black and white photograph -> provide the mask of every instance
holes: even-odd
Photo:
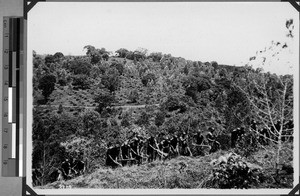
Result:
[[[208,190],[274,190],[290,190],[298,184],[299,144],[298,120],[299,78],[299,13],[289,2],[91,2],[87,3],[77,2],[39,2],[28,14],[28,51],[32,65],[29,72],[32,91],[31,123],[29,172],[31,185],[34,189],[85,189],[132,190],[136,189],[171,190]]]

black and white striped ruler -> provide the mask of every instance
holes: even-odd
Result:
[[[23,83],[22,74],[19,73],[24,63],[24,38],[23,34],[24,30],[24,23],[22,18],[18,17],[3,17],[3,60],[2,67],[3,71],[2,82],[2,98],[3,96],[2,105],[3,106],[2,115],[2,176],[19,176],[22,172],[22,164],[23,150],[21,149],[23,140],[23,130],[20,116],[22,116],[20,107],[23,103],[20,94],[23,90],[19,87],[23,87]]]

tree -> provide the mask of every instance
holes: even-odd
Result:
[[[136,61],[142,60],[146,59],[146,57],[148,50],[143,48],[139,48],[133,52],[134,58]]]
[[[148,127],[150,125],[150,121],[149,123],[151,117],[149,113],[145,111],[142,111],[140,114],[140,115],[136,121],[135,124],[136,124],[141,127]]]
[[[116,52],[120,58],[126,58],[127,55],[129,51],[128,50],[124,48],[120,48],[120,49],[116,51]]]
[[[212,61],[211,64],[212,66],[215,70],[218,69],[219,66],[217,62],[216,61]]]
[[[47,55],[45,58],[45,64],[48,66],[50,66],[51,63],[55,63],[55,57],[52,55]]]
[[[73,85],[75,90],[82,89],[82,90],[89,89],[91,84],[90,80],[89,79],[86,75],[82,74],[78,75],[74,75],[72,78],[73,80],[72,85]]]
[[[76,75],[82,74],[89,75],[91,70],[92,66],[88,61],[87,58],[78,57],[74,59],[70,62],[70,68],[69,66],[70,71],[71,71]]]
[[[156,111],[155,120],[155,125],[158,127],[164,124],[166,116],[166,112],[162,111],[158,111],[157,113]]]
[[[102,59],[101,56],[101,55],[94,46],[88,45],[83,48],[87,50],[86,52],[86,55],[90,57],[91,59],[91,63],[93,64],[97,64]]]
[[[114,67],[110,67],[102,77],[101,80],[102,85],[105,85],[103,86],[111,91],[109,92],[113,92],[115,91],[119,88],[120,84],[120,82],[119,71]]]
[[[195,72],[190,74],[184,78],[183,85],[186,91],[186,95],[187,95],[193,98],[194,101],[197,102],[197,94],[202,91],[204,91],[210,89],[212,85],[210,79],[205,75],[198,72]]]
[[[160,52],[154,52],[150,54],[147,58],[151,58],[154,62],[160,62],[161,58],[162,60],[163,54]]]
[[[130,51],[128,51],[125,58],[130,60],[134,60],[135,59],[134,54],[134,52]]]
[[[74,128],[70,124],[65,122],[61,123],[65,118],[56,116],[52,113],[45,113],[45,111],[34,109],[33,112],[33,130],[32,134],[33,144],[33,150],[32,154],[33,158],[33,162],[32,167],[35,168],[39,168],[41,173],[40,181],[41,185],[45,185],[47,183],[52,182],[51,175],[55,170],[55,168],[58,168],[63,159],[66,155],[63,147],[60,146],[60,142],[64,139],[66,135],[71,134],[67,130],[62,127],[65,126],[68,128]]]
[[[106,61],[108,61],[109,57],[109,53],[108,52],[101,55],[102,60],[103,59]]]
[[[243,92],[238,88],[235,88],[234,86],[227,90],[226,95],[227,93],[226,103],[225,118],[228,126],[232,129],[248,124],[249,121],[250,123],[251,113],[251,107],[249,102],[247,98]]]
[[[62,86],[66,86],[68,82],[68,78],[69,74],[67,72],[64,68],[63,68],[56,70],[56,72],[57,78],[58,82],[56,82]]]
[[[98,112],[92,110],[88,110],[84,112],[80,115],[80,116],[82,123],[83,126],[82,129],[84,132],[84,136],[95,135],[95,134],[97,130],[101,126],[100,115]]]
[[[63,53],[59,52],[57,52],[52,56],[56,59],[54,60],[59,60],[64,57]]]
[[[137,103],[139,96],[139,94],[137,90],[136,89],[132,89],[134,90],[131,90],[128,96],[128,98],[131,104],[132,103]]]
[[[108,60],[110,52],[109,54],[108,50],[107,52],[105,48],[97,49],[93,46],[89,45],[88,45],[83,48],[87,50],[86,55],[90,57],[91,59],[91,64],[95,64],[99,63],[102,59]]]
[[[173,96],[168,96],[165,102],[163,104],[162,102],[162,107],[168,111],[170,112],[177,111],[181,113],[184,113],[187,109],[187,107],[185,103],[181,100],[180,99],[179,97]]]
[[[155,75],[153,73],[149,73],[142,77],[142,80],[141,80],[144,86],[146,86],[150,84],[150,83],[153,84],[155,83],[156,79]]]
[[[263,137],[271,142],[275,146],[276,150],[275,170],[278,176],[281,152],[285,149],[292,151],[290,145],[284,145],[285,142],[290,142],[290,140],[285,141],[285,138],[293,137],[293,116],[293,79],[292,75],[279,75],[261,72],[262,69],[255,71],[248,69],[245,75],[245,80],[238,80],[240,81],[233,84],[244,93],[252,108],[252,114],[256,121],[260,123],[259,127],[267,129],[271,137],[266,137],[260,133],[257,129],[250,127],[250,130],[258,135]],[[283,45],[279,42],[272,41],[272,46],[259,53],[266,53],[271,52],[271,54],[275,51],[277,55],[280,55],[288,46],[287,42]],[[293,38],[293,20],[286,20],[286,27],[288,30],[287,38]],[[264,66],[266,62],[273,63],[274,58],[278,58],[274,53],[271,57],[263,56],[263,61],[261,64]],[[289,62],[283,62],[287,69]],[[257,59],[257,56],[251,59]]]
[[[52,93],[55,88],[56,78],[55,76],[51,74],[48,74],[44,76],[40,79],[39,83],[38,88],[42,90],[42,94],[44,97],[47,102],[48,100],[48,99],[51,93]]]
[[[75,136],[71,136],[65,141],[61,143],[61,146],[63,146],[68,154],[69,154],[73,157],[79,158],[85,162],[86,172],[91,172],[99,165],[104,165],[104,159],[106,150],[105,143],[105,142],[101,140],[94,137]]]
[[[289,120],[293,118],[293,80],[291,76],[278,76],[275,74],[261,73],[249,72],[247,76],[247,84],[248,84],[246,89],[237,84],[234,85],[242,91],[249,102],[252,108],[252,113],[255,118],[257,122],[261,122],[259,126],[263,128],[267,128],[271,136],[266,138],[265,138],[275,145],[276,149],[276,155],[275,170],[278,175],[280,160],[280,154],[283,148],[289,148],[283,145],[283,138],[288,137],[292,137],[293,132],[293,128],[286,126]],[[251,131],[255,132],[259,136],[264,136],[257,130],[250,127]]]
[[[109,108],[114,101],[115,103],[115,98],[113,94],[109,91],[106,89],[100,89],[98,93],[95,97],[94,99],[97,104],[98,102],[98,105],[96,109],[96,111],[100,113],[101,114],[108,106]]]
[[[35,88],[33,91],[33,105],[36,105],[45,103],[45,99],[43,95],[42,96],[42,91],[39,89],[36,90]]]
[[[64,110],[62,104],[59,104],[58,111],[57,113],[59,114],[63,113]]]
[[[133,119],[132,111],[130,110],[128,111],[126,111],[122,112],[121,118],[122,118],[121,122],[121,126],[124,127],[129,127],[133,124],[134,118]]]
[[[38,55],[35,54],[35,56],[33,56],[33,65],[34,69],[35,69],[39,67],[44,65],[43,59]]]
[[[118,70],[120,76],[121,75],[122,75],[124,71],[125,68],[123,64],[119,62],[113,61],[110,66],[111,67],[113,67]]]

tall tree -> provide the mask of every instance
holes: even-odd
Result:
[[[252,116],[256,118],[256,121],[260,123],[259,127],[267,128],[272,137],[265,138],[276,146],[276,158],[275,167],[277,174],[279,170],[280,158],[280,154],[283,148],[288,148],[283,146],[284,138],[288,137],[292,137],[293,132],[293,128],[287,125],[291,119],[293,119],[293,77],[288,75],[284,76],[277,76],[276,74],[262,73],[249,72],[247,76],[247,86],[242,88],[240,84],[235,84],[238,89],[242,92],[250,104],[252,108]],[[255,132],[258,136],[263,136],[258,130],[250,127],[251,131]]]
[[[105,89],[98,89],[97,95],[96,95],[94,99],[95,101],[98,105],[96,109],[96,111],[100,113],[101,114],[108,106],[109,108],[114,101],[115,103],[115,97],[109,90],[104,88]]]
[[[121,48],[115,52],[117,53],[119,57],[123,58],[127,58],[126,57],[129,51],[128,50],[124,48]]]
[[[42,90],[42,94],[44,97],[47,102],[48,100],[48,99],[51,93],[52,93],[55,88],[56,78],[55,76],[51,74],[48,74],[44,76],[40,79],[39,83],[38,88]]]

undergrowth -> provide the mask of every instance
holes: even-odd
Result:
[[[252,155],[246,158],[244,157],[240,158],[223,168],[216,168],[211,165],[211,161],[229,153],[229,151],[219,151],[206,156],[190,157],[185,157],[181,156],[170,160],[162,161],[156,161],[149,163],[145,163],[139,166],[136,165],[121,167],[114,169],[104,167],[98,169],[94,172],[90,174],[86,174],[67,181],[59,181],[40,187],[35,187],[42,189],[57,189],[62,187],[83,188],[118,189],[184,189],[207,188],[293,188],[293,174],[288,174],[282,171],[280,176],[276,178],[274,175],[274,171],[272,162],[273,158],[272,154],[264,149],[260,149]],[[216,184],[216,173],[216,172],[219,172],[218,177],[223,182]],[[249,166],[244,165],[248,163],[252,169],[255,164],[255,168],[259,168],[262,170],[249,170]],[[292,160],[292,158],[284,157],[288,160]],[[269,151],[273,150],[270,146]],[[213,184],[212,179],[215,179]],[[286,154],[284,156],[291,156]],[[240,166],[236,166],[240,163]],[[238,174],[243,174],[244,176]],[[231,183],[234,185],[229,185]]]

